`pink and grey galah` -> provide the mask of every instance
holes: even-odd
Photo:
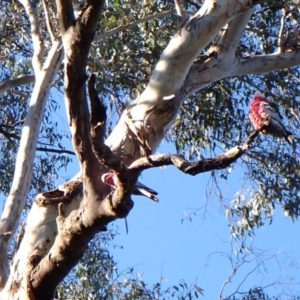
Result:
[[[136,182],[136,184],[132,191],[132,194],[135,195],[145,196],[156,202],[158,202],[159,201],[157,197],[155,197],[159,194],[155,191],[146,186],[139,182]],[[101,176],[101,178],[102,182],[116,189],[119,183],[117,176],[113,173],[106,173]]]
[[[260,132],[264,134],[270,134],[277,137],[285,139],[288,143],[292,144],[293,142],[294,136],[291,132],[287,130],[282,122],[283,118],[280,113],[278,105],[272,101],[266,98],[265,95],[258,91],[254,95],[254,96],[250,104],[249,116],[252,123],[255,129],[261,129]],[[265,121],[267,121],[265,126],[261,127]]]

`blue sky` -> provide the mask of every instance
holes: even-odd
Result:
[[[126,235],[124,221],[120,220],[116,222],[120,230],[120,235],[114,241],[124,247],[113,251],[115,258],[118,262],[120,270],[133,266],[142,276],[146,283],[153,283],[159,281],[162,275],[165,282],[164,287],[178,284],[180,279],[184,279],[188,284],[196,281],[199,286],[204,289],[204,299],[217,299],[222,285],[226,280],[232,269],[229,261],[223,253],[230,253],[232,244],[235,250],[239,244],[231,240],[230,232],[227,221],[217,199],[212,197],[207,199],[206,188],[210,174],[201,174],[195,177],[184,174],[172,167],[162,169],[154,169],[144,173],[141,181],[159,192],[160,202],[157,204],[145,198],[135,197],[135,206],[128,218],[129,234]],[[248,240],[248,246],[252,243],[254,248],[259,248],[265,251],[262,257],[267,258],[277,253],[277,257],[267,261],[265,265],[265,271],[261,268],[248,277],[245,284],[246,288],[258,285],[267,285],[271,283],[283,273],[281,281],[288,283],[293,276],[295,282],[299,282],[300,242],[296,234],[300,229],[299,222],[293,223],[291,219],[284,217],[279,208],[272,224],[256,230],[254,240]],[[251,263],[247,263],[240,268],[230,285],[224,291],[223,296],[229,295],[241,282],[245,277],[258,264],[254,261]],[[241,186],[242,171],[238,170],[229,181],[222,184],[222,190],[229,199]],[[205,214],[203,209],[198,211],[196,215],[192,217],[192,222],[187,221],[181,222],[185,214],[202,207],[208,201]],[[160,148],[161,152],[174,152],[172,145],[165,143]],[[285,287],[300,295],[300,286],[287,284]],[[270,294],[277,294],[276,290],[269,289]],[[282,290],[283,286],[277,286],[278,293]]]

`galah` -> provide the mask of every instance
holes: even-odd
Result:
[[[160,201],[159,200],[156,196],[159,194],[155,191],[146,186],[139,182],[136,182],[136,184],[132,191],[132,194],[136,195],[145,196],[156,202]],[[116,189],[119,183],[117,176],[113,173],[106,173],[101,176],[101,178],[102,182]]]
[[[292,145],[294,136],[291,132],[286,129],[282,121],[283,118],[280,113],[278,105],[272,101],[266,98],[265,95],[257,91],[254,96],[250,104],[249,116],[251,121],[253,125],[256,130],[261,128],[261,133],[266,134],[270,134],[277,137],[286,139],[285,140]],[[266,126],[261,127],[266,120]]]

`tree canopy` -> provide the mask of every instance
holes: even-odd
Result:
[[[185,1],[101,1],[17,1],[4,0],[0,16],[0,91],[1,95],[0,126],[0,160],[1,194],[6,200],[0,225],[0,288],[3,294],[17,300],[24,292],[29,299],[42,299],[42,294],[50,299],[57,285],[82,257],[90,240],[100,231],[105,231],[110,222],[127,216],[133,206],[130,196],[140,174],[150,168],[166,165],[173,165],[182,172],[192,175],[210,171],[216,187],[220,178],[227,179],[238,166],[244,171],[244,189],[236,192],[236,199],[230,202],[220,193],[220,204],[229,223],[233,237],[252,235],[254,229],[273,219],[276,206],[281,207],[284,214],[295,220],[299,217],[299,151],[298,147],[300,58],[299,25],[300,10],[297,1]],[[296,135],[292,146],[270,135],[261,135],[253,129],[248,118],[248,104],[257,89],[279,105],[287,126]],[[55,185],[59,171],[76,158],[79,162],[82,174],[57,189]],[[154,154],[163,139],[175,144],[177,154]],[[113,172],[118,178],[118,185],[115,191],[101,181],[101,174]],[[63,106],[63,95],[71,132],[62,128],[58,115]],[[65,141],[71,137],[74,149],[65,149]],[[18,230],[19,237],[16,243],[13,238]],[[144,289],[145,295],[155,292]]]

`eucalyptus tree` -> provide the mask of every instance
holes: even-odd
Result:
[[[228,217],[236,222],[231,222],[233,235],[240,235],[262,224],[265,218],[271,218],[276,202],[282,206],[286,215],[296,218],[299,213],[299,193],[298,150],[271,137],[260,137],[258,130],[253,132],[246,118],[246,107],[252,94],[259,89],[284,107],[284,111],[292,127],[297,125],[298,90],[300,55],[298,36],[299,9],[296,1],[226,0],[187,1],[183,3],[163,1],[114,1],[105,5],[104,1],[44,1],[40,3],[27,0],[17,2],[6,0],[1,15],[1,50],[3,107],[1,128],[3,149],[1,154],[7,163],[3,169],[4,186],[2,190],[7,196],[0,225],[0,284],[2,299],[51,299],[57,286],[82,256],[89,242],[97,232],[106,230],[106,225],[117,219],[126,217],[134,205],[130,196],[140,174],[147,169],[164,165],[173,165],[181,171],[191,175],[218,170],[225,179],[229,172],[229,166],[236,161],[242,165],[254,191],[250,196],[239,194],[232,207],[223,202]],[[63,167],[69,161],[58,156],[35,157],[36,150],[70,153],[64,149],[41,147],[37,143],[47,143],[62,148],[63,134],[56,134],[55,124],[49,124],[49,115],[55,108],[54,91],[61,91],[62,84],[73,145],[81,170],[81,174],[51,192],[41,191],[51,186],[52,164],[61,159]],[[27,200],[30,188],[39,193],[34,199],[26,221],[22,226],[9,268],[11,244]],[[163,138],[174,141],[180,155],[154,154]],[[115,173],[117,185],[114,191],[100,179],[107,172]],[[34,173],[40,159],[42,171]]]

